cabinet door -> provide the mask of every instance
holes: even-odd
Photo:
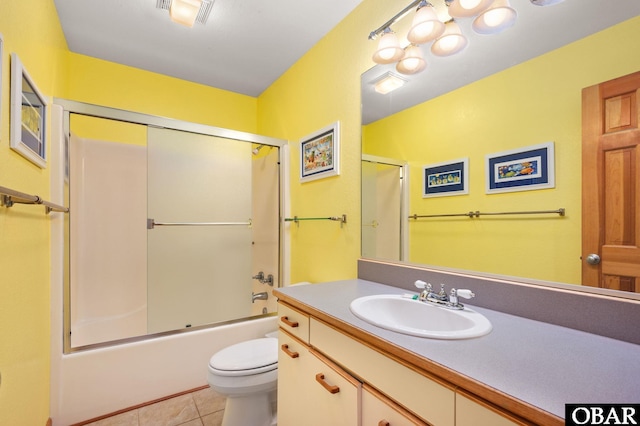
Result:
[[[306,395],[309,406],[305,416],[295,426],[303,425],[308,426],[358,426],[360,409],[359,401],[361,388],[361,383],[327,359],[311,350],[308,364],[308,368],[305,372],[306,388],[299,390]]]
[[[479,400],[475,397],[459,391],[456,394],[456,426],[503,426],[530,425],[530,423],[521,420],[510,414]]]
[[[364,383],[362,390],[362,426],[429,426],[424,422],[378,392]]]
[[[277,406],[278,404],[278,424],[281,426],[293,426],[302,424],[299,419],[305,419],[309,412],[309,406],[312,402],[302,390],[306,385],[306,372],[310,369],[307,365],[311,356],[309,349],[306,345],[285,332],[281,328],[279,334],[278,373]]]

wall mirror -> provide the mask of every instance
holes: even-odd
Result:
[[[46,167],[46,116],[47,102],[24,67],[17,54],[11,53],[11,86],[10,147],[35,164],[42,168]]]
[[[640,62],[631,52],[637,48],[640,4],[631,0],[619,1],[614,8],[605,0],[567,1],[548,6],[537,6],[527,1],[511,2],[518,15],[515,25],[502,33],[489,36],[473,34],[470,18],[456,20],[469,40],[466,50],[452,57],[437,57],[430,54],[429,45],[421,45],[428,67],[420,73],[408,76],[397,73],[395,65],[376,65],[362,75],[362,152],[364,159],[374,156],[409,165],[408,213],[400,218],[407,231],[399,236],[408,250],[402,261],[439,268],[471,271],[482,274],[517,277],[542,283],[582,284],[581,215],[582,89],[640,70]],[[555,188],[487,194],[485,183],[487,156],[551,142],[555,150]],[[469,193],[430,198],[422,197],[423,167],[469,157]],[[366,206],[385,204],[370,201],[371,196],[384,198],[385,194],[372,191],[363,162],[363,242],[363,257],[397,261],[397,256],[389,256],[369,246],[376,239],[369,224],[382,221],[365,210]],[[399,75],[406,81],[401,88],[385,95],[375,92],[373,84],[389,71]],[[556,211],[561,209],[566,213],[482,216],[463,215],[475,211],[495,213],[533,211]],[[446,19],[447,7],[440,0],[432,2],[441,19]],[[408,15],[394,29],[401,38],[412,18]],[[629,292],[612,291],[624,297],[636,297]],[[380,16],[381,25],[391,17]],[[413,215],[438,216],[415,219]],[[371,52],[375,50],[376,41],[371,41]],[[398,11],[407,4],[399,4]]]

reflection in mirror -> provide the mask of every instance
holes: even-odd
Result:
[[[563,25],[544,25],[526,36],[533,46],[538,39],[553,39],[556,33],[562,33],[562,43],[548,53],[539,46],[529,51],[534,56],[523,58],[524,43],[485,57],[488,63],[500,55],[500,68],[478,75],[474,74],[475,62],[465,63],[465,55],[475,48],[486,47],[480,43],[471,43],[465,52],[448,62],[426,56],[430,65],[425,72],[410,79],[404,87],[387,95],[373,94],[371,82],[388,70],[378,65],[362,75],[363,119],[362,154],[398,159],[408,163],[411,171],[409,183],[409,215],[402,217],[408,227],[409,245],[407,260],[412,263],[567,284],[582,284],[581,233],[582,89],[621,76],[640,70],[640,58],[633,53],[640,48],[640,2],[623,1],[610,8],[605,0],[588,0],[589,8],[581,2],[566,2],[543,8],[544,14],[575,10],[576,15],[565,16]],[[487,156],[553,141],[555,153],[555,188],[502,193],[487,193]],[[469,157],[469,194],[427,198],[422,197],[422,169],[425,165]],[[566,208],[566,215],[533,215],[408,219],[412,215],[463,213],[472,211],[495,212],[554,210]],[[514,32],[527,30],[525,15],[536,7],[521,1],[517,25],[490,40],[503,47],[520,36]],[[567,40],[567,22],[573,22],[583,8],[590,9],[590,25],[599,32],[588,36],[577,34],[574,40]],[[455,71],[442,76],[445,67],[454,67]],[[363,198],[369,193],[363,189]]]
[[[407,260],[406,256],[408,247],[406,221],[402,219],[407,215],[407,194],[408,166],[406,162],[374,156],[362,155],[362,162],[362,255],[366,257],[381,258],[398,261]]]
[[[69,166],[69,233],[66,239],[69,249],[67,305],[68,350],[148,335],[191,329],[261,316],[275,311],[275,301],[270,297],[271,289],[279,284],[279,148],[245,141],[70,113]],[[260,272],[274,277],[271,284],[253,278]]]

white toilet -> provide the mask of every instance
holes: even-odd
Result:
[[[275,408],[277,383],[277,366],[278,350],[277,331],[269,334],[265,338],[255,339],[232,345],[217,352],[210,359],[208,367],[208,382],[211,388],[220,394],[227,397],[222,426],[276,426],[276,420]]]

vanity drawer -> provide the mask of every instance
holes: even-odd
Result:
[[[306,343],[309,344],[309,316],[280,302],[278,304],[278,323],[279,327]]]
[[[518,426],[531,425],[533,424],[520,419],[494,406],[483,401],[476,397],[459,389],[456,394],[456,426]]]
[[[310,344],[319,351],[323,353],[364,381],[374,387],[429,423],[441,426],[453,426],[455,422],[455,393],[453,389],[401,364],[337,331],[313,318],[310,322]]]
[[[361,425],[366,426],[429,426],[429,425],[405,410],[400,406],[387,398],[376,390],[365,384],[362,387],[362,397],[361,414],[362,418]]]

